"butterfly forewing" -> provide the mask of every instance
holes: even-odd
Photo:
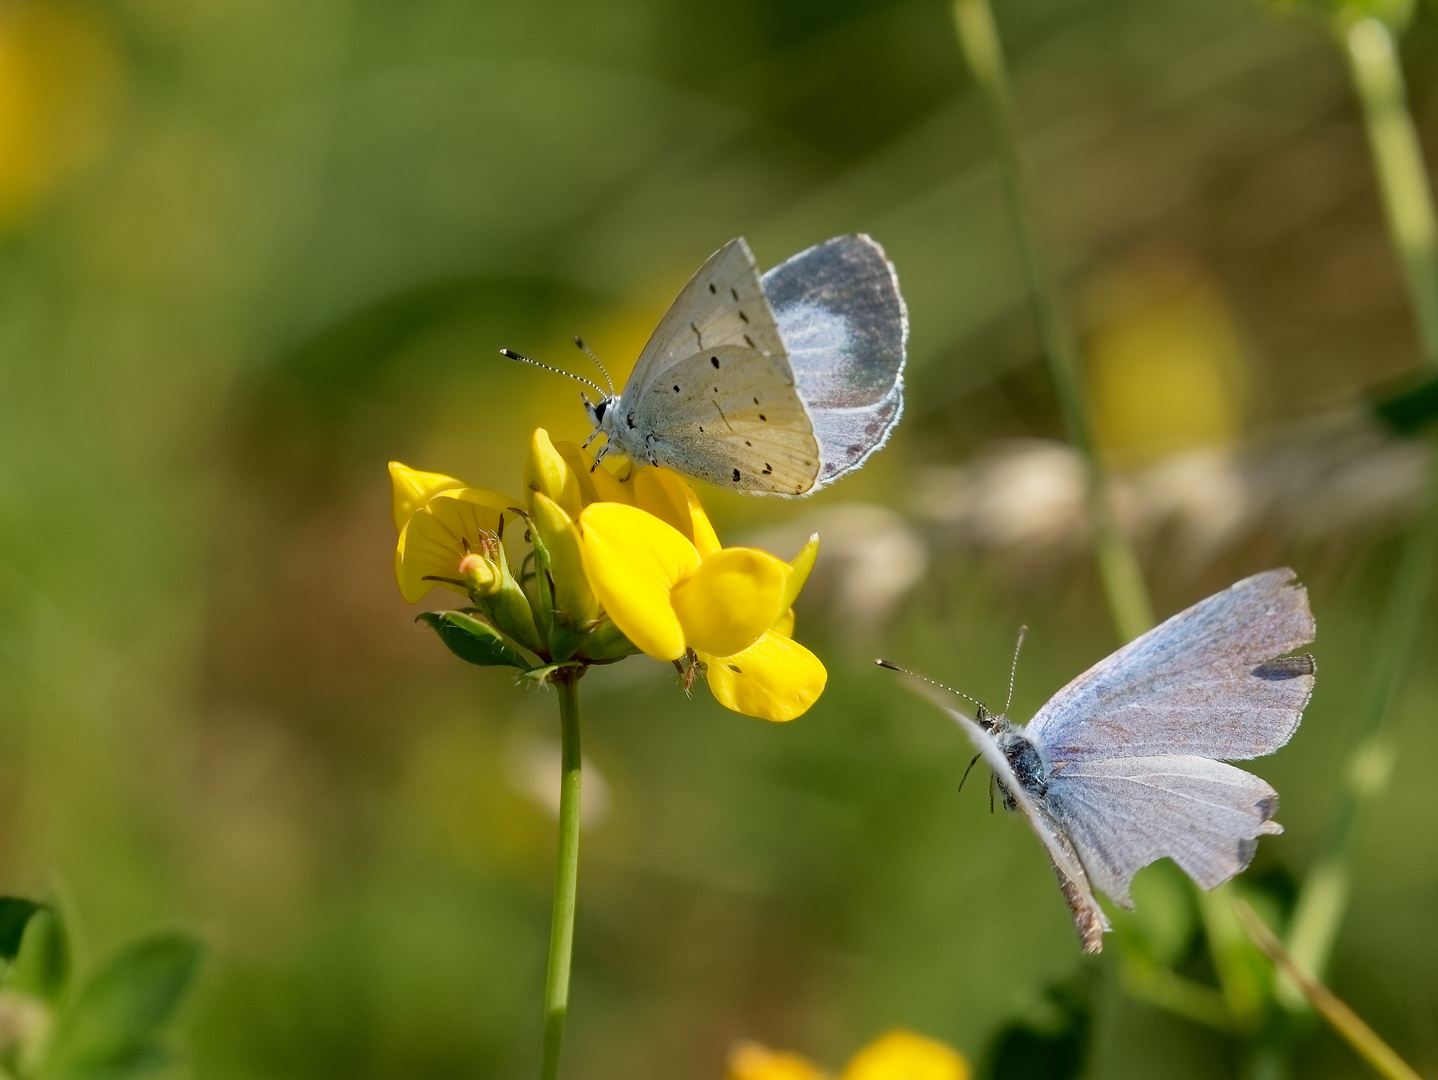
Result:
[[[1059,691],[1028,724],[1026,729],[1053,766],[1079,759],[1181,754],[1235,760],[1267,755],[1285,744],[1297,728],[1313,687],[1312,658],[1280,656],[1313,640],[1315,625],[1303,586],[1293,585],[1294,571],[1280,568],[1250,577],[1178,614],[1100,662]]]
[[[680,292],[646,344],[624,389],[625,401],[638,400],[630,396],[654,384],[671,367],[707,350],[726,345],[741,347],[774,357],[787,369],[784,346],[771,309],[761,286],[757,265],[745,240],[741,236],[724,245],[703,264]]]
[[[650,443],[657,459],[666,466],[717,485],[757,493],[800,494],[812,488],[818,465],[818,447],[786,370],[746,348],[726,344],[682,360],[666,369],[663,381],[651,385],[634,405],[634,423],[651,437]],[[731,377],[732,365],[744,365],[743,377]]]
[[[895,271],[879,245],[864,234],[837,237],[799,253],[766,273],[761,283],[773,310],[799,393],[809,411],[820,450],[819,485],[861,465],[868,455],[883,444],[903,411],[903,371],[908,330],[907,314]]]
[[[1263,780],[1233,765],[1194,755],[1168,755],[1157,757],[1093,759],[1074,762],[1049,779],[1045,801],[1056,822],[1070,836],[1096,887],[1124,907],[1132,907],[1129,888],[1135,872],[1158,859],[1169,856],[1202,887],[1211,889],[1240,873],[1252,860],[1259,836],[1280,833],[1282,828],[1271,819],[1279,804],[1276,792]]]

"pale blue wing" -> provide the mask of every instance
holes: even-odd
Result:
[[[1205,757],[1191,755],[1075,760],[1051,773],[1044,802],[1061,829],[1069,836],[1094,885],[1123,907],[1132,908],[1129,886],[1137,869],[1168,856],[1202,887],[1210,890],[1246,869],[1255,854],[1258,837],[1283,831],[1272,818],[1278,804],[1277,794],[1265,781],[1237,767]]]
[[[903,409],[903,371],[909,322],[894,269],[879,245],[864,234],[837,237],[799,253],[764,274],[761,285],[772,309],[801,396],[809,412],[820,448],[820,470],[816,488],[861,465],[870,453],[884,444]]]
[[[1315,626],[1304,587],[1292,584],[1295,574],[1287,568],[1260,573],[1194,605],[1124,647],[1072,681],[1045,705],[1025,728],[1053,768],[1075,760],[1189,754],[1236,761],[1268,754],[1285,744],[1296,729],[1313,687],[1313,658],[1281,655],[1314,640]]]

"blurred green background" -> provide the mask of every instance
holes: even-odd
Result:
[[[977,1063],[1006,1022],[1052,1022],[1049,986],[1077,987],[1091,1011],[1091,1077],[1225,1076],[1238,1068],[1233,1043],[1131,999],[1118,984],[1115,950],[1085,962],[1040,848],[1017,817],[990,814],[982,781],[955,791],[970,752],[954,727],[869,663],[882,653],[994,702],[1002,699],[1016,626],[1030,625],[1012,712],[1021,719],[1114,645],[1060,434],[986,125],[941,2],[798,2],[343,0],[6,0],[0,27],[0,887],[66,902],[82,966],[139,932],[172,924],[201,934],[211,953],[183,1023],[187,1075],[217,1079],[513,1077],[535,1072],[555,830],[554,698],[454,660],[401,602],[393,581],[387,459],[516,492],[529,429],[587,435],[574,385],[500,360],[500,345],[585,370],[568,337],[577,332],[621,375],[686,275],[730,236],[747,235],[763,267],[843,231],[870,232],[895,261],[912,316],[908,412],[892,444],[860,473],[812,500],[784,502],[703,493],[727,541],[759,540],[787,559],[815,526],[827,544],[797,631],[830,668],[828,693],[802,720],[775,727],[681,695],[669,667],[638,657],[583,682],[589,786],[566,1074],[578,1080],[719,1079],[728,1045],[747,1036],[833,1065],[894,1024],[949,1040]],[[1083,329],[1093,413],[1162,616],[1251,572],[1289,562],[1309,585],[1320,630],[1318,691],[1294,743],[1255,768],[1282,792],[1285,835],[1264,841],[1251,874],[1281,903],[1326,835],[1398,529],[1415,499],[1427,456],[1363,424],[1363,395],[1418,363],[1418,347],[1340,55],[1319,28],[1245,0],[1003,0],[998,9],[1028,130],[1043,225]],[[1333,987],[1421,1070],[1438,1071],[1438,822],[1433,629],[1428,624],[1392,722],[1399,763],[1364,840],[1356,896],[1330,973]],[[1403,40],[1411,101],[1424,136],[1438,140],[1438,21],[1424,8]],[[1320,1031],[1296,1059],[1302,1077],[1363,1075],[1355,1058]]]

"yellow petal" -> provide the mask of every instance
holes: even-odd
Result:
[[[675,585],[698,570],[700,559],[693,545],[671,526],[642,510],[620,503],[600,502],[587,507],[579,517],[583,563],[592,589],[617,627],[638,649],[661,660],[673,660],[685,655],[686,636],[669,598]]]
[[[748,648],[732,656],[718,657],[701,654],[700,659],[706,664],[709,688],[717,701],[732,711],[777,722],[787,721],[802,715],[822,693],[827,681],[827,672],[816,656],[803,646],[771,630]]]
[[[814,565],[819,549],[819,538],[817,532],[810,537],[806,545],[790,564],[790,574],[787,582],[782,606],[786,610],[792,607]]]
[[[864,1048],[852,1059],[842,1076],[842,1080],[968,1080],[971,1072],[966,1060],[946,1044],[903,1029],[897,1029],[887,1033]]]
[[[721,548],[714,530],[696,495],[687,483],[675,473],[661,467],[645,467],[635,470],[632,477],[635,504],[671,525],[693,542],[703,559]]]
[[[526,491],[542,493],[559,505],[572,520],[579,515],[583,502],[580,482],[576,474],[552,443],[545,428],[536,428],[532,434],[530,451],[524,467],[523,481]]]
[[[795,614],[793,608],[788,608],[778,619],[772,629],[774,633],[787,638],[792,638],[795,624]]]
[[[392,510],[397,530],[403,531],[412,514],[437,494],[466,487],[463,481],[443,474],[416,470],[398,462],[390,461],[389,468],[392,485]]]
[[[598,501],[612,501],[633,504],[634,498],[630,485],[620,480],[601,463],[596,466],[591,455],[573,442],[561,441],[553,445],[578,479],[584,505]]]
[[[471,550],[478,549],[480,534],[498,532],[502,514],[513,502],[500,493],[480,488],[461,488],[431,498],[412,515],[400,535],[395,558],[396,577],[403,597],[409,603],[419,602],[438,582],[424,580],[426,576],[459,577],[459,563]],[[457,591],[466,592],[462,587],[448,585]]]
[[[570,517],[552,500],[537,491],[533,496],[531,520],[548,553],[555,592],[554,599],[556,607],[573,623],[583,623],[595,618],[599,612],[599,603],[588,582],[581,556],[578,531]]]
[[[726,1080],[828,1080],[827,1075],[798,1054],[774,1052],[756,1043],[745,1042],[737,1045],[730,1052]]]
[[[728,548],[720,551],[703,560],[698,569],[673,589],[672,604],[690,647],[719,656],[727,656],[748,647],[773,625],[781,613],[780,604],[788,574],[788,565],[764,552],[747,548]]]

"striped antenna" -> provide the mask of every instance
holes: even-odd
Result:
[[[589,379],[553,366],[545,364],[506,348],[500,348],[500,353],[507,358],[534,366],[547,371],[573,379],[591,387],[602,396],[607,396],[603,388]]]

